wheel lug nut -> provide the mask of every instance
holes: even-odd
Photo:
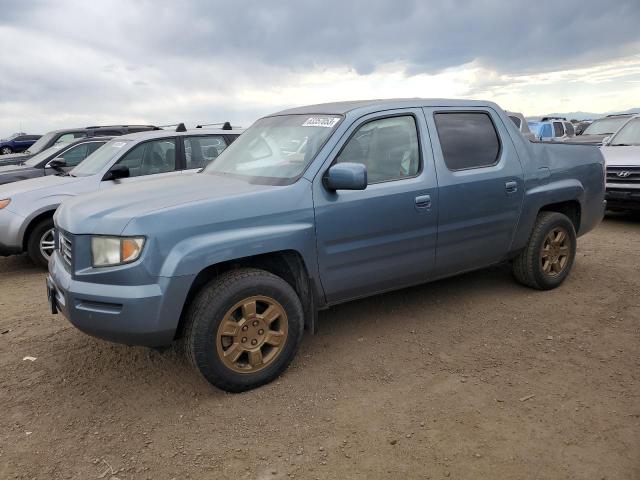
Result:
[[[259,322],[256,320],[255,319],[252,323],[253,326],[257,326]]]
[[[241,341],[243,342],[241,343],[245,343],[247,342],[247,338],[245,337],[243,337]]]
[[[258,334],[261,335],[265,334],[264,333],[264,331],[265,330],[262,329],[258,330]]]
[[[242,328],[243,331],[247,331],[248,330],[248,326],[246,325],[245,324]]]
[[[254,338],[251,342],[252,345],[256,345],[257,344],[257,340],[255,339]]]

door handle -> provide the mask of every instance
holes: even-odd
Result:
[[[431,207],[431,199],[430,195],[426,194],[427,195],[421,195],[416,197],[415,200],[415,206],[418,208],[425,208],[427,209]]]
[[[515,181],[510,181],[505,183],[506,192],[509,193],[513,193],[517,192],[517,182]]]

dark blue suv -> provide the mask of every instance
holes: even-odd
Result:
[[[24,133],[14,133],[8,138],[0,140],[0,155],[4,155],[14,153],[19,153],[25,151],[39,139],[42,135],[28,135]]]

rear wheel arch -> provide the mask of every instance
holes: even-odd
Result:
[[[582,206],[578,200],[571,200],[545,205],[540,208],[538,214],[545,212],[555,212],[563,214],[570,219],[573,224],[575,232],[578,233],[580,229]]]
[[[301,254],[294,250],[285,250],[219,262],[202,269],[196,276],[190,288],[182,308],[180,319],[175,334],[175,338],[181,338],[184,332],[186,316],[190,306],[202,288],[226,272],[243,268],[252,268],[267,271],[285,280],[294,290],[300,299],[305,313],[305,329],[314,333],[316,327],[317,305],[315,289],[307,267]]]

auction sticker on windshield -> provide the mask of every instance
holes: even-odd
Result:
[[[310,117],[303,123],[302,127],[318,127],[333,128],[339,121],[341,117]]]

